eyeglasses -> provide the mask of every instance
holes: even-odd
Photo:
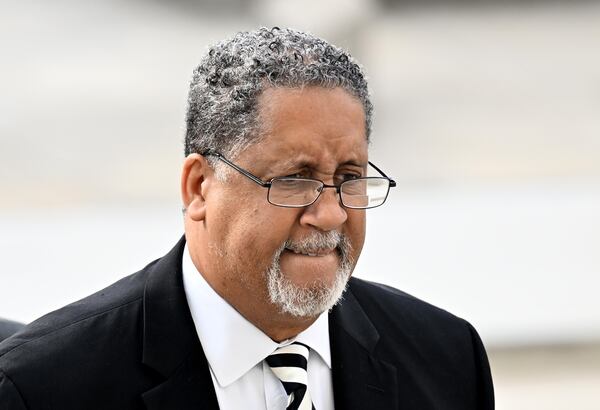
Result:
[[[267,196],[268,202],[277,206],[295,208],[305,207],[315,203],[326,187],[335,189],[340,198],[342,206],[352,209],[367,209],[380,206],[386,201],[390,187],[396,187],[396,182],[388,177],[377,167],[373,163],[368,162],[382,177],[360,177],[346,180],[338,185],[329,185],[319,180],[307,178],[289,177],[275,177],[269,181],[265,181],[233,163],[217,152],[204,152],[202,156],[213,156],[236,170],[257,184],[268,189]]]

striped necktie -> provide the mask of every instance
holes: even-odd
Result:
[[[287,394],[288,398],[286,410],[315,410],[307,388],[308,379],[307,374],[307,363],[310,348],[302,343],[294,342],[292,344],[279,348],[265,359],[268,364],[276,376],[280,379]]]

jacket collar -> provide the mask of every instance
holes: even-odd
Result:
[[[332,359],[332,375],[335,407],[349,410],[369,408],[384,409],[398,408],[398,395],[397,372],[395,366],[378,358],[375,354],[380,335],[352,292],[352,283],[357,279],[351,279],[346,293],[342,302],[334,307],[330,314],[330,340]]]
[[[141,395],[148,409],[176,408],[181,409],[219,409],[207,361],[197,336],[187,303],[183,286],[181,265],[182,255],[186,239],[182,237],[175,247],[165,256],[154,263],[151,267],[144,291],[144,319],[143,348],[142,363],[154,370],[160,377],[159,385]]]

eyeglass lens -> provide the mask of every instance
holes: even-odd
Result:
[[[343,205],[349,208],[365,209],[375,207],[384,203],[388,193],[389,187],[389,181],[384,178],[374,178],[363,178],[355,180],[347,181],[342,184],[341,194],[341,198]]]
[[[318,197],[322,189],[322,183],[316,180],[289,178],[276,178],[271,181],[268,199],[270,203],[281,206],[300,207],[312,204]],[[363,209],[375,207],[384,203],[388,193],[389,187],[389,181],[385,178],[378,178],[374,177],[345,181],[340,188],[342,205],[349,208]]]
[[[269,192],[269,202],[275,205],[286,206],[305,206],[311,204],[318,196],[321,190],[322,185],[318,180],[283,178],[276,178],[271,181],[271,186]]]

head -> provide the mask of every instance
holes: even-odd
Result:
[[[195,71],[190,89],[185,146],[186,157],[182,175],[182,194],[185,210],[186,239],[195,265],[215,290],[245,317],[271,336],[288,335],[273,329],[291,329],[297,324],[296,333],[337,302],[340,298],[362,248],[365,231],[365,211],[348,209],[341,206],[335,190],[327,188],[316,202],[304,208],[283,208],[268,203],[266,190],[218,159],[202,154],[208,151],[217,152],[264,181],[276,177],[294,175],[318,179],[328,184],[336,184],[348,176],[365,176],[368,158],[367,151],[372,111],[367,85],[361,69],[348,54],[322,40],[301,32],[274,28],[242,33],[211,48]]]
[[[275,27],[271,29],[262,28],[255,31],[238,33],[232,38],[219,43],[210,48],[194,71],[189,93],[185,142],[185,155],[213,150],[218,151],[230,159],[234,158],[249,145],[256,142],[264,135],[261,128],[265,125],[259,116],[258,100],[266,88],[300,88],[310,86],[317,86],[330,89],[340,87],[356,98],[362,104],[365,115],[366,139],[370,138],[373,107],[371,102],[367,83],[363,71],[356,61],[346,52],[337,47],[307,33]],[[227,169],[216,162],[211,161],[216,168]]]

